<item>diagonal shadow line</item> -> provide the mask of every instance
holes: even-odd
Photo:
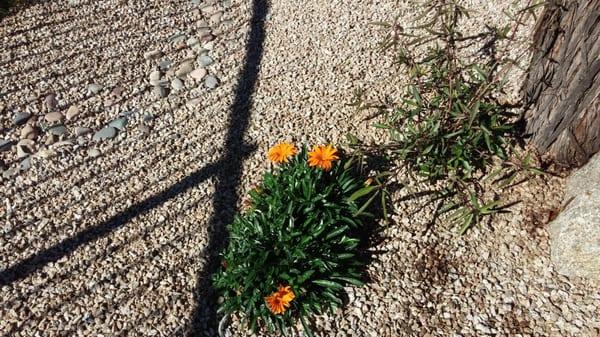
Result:
[[[204,252],[207,262],[203,270],[199,272],[195,297],[197,304],[192,317],[190,330],[192,334],[200,333],[200,327],[207,324],[214,326],[209,330],[215,333],[216,303],[211,296],[207,302],[200,294],[213,294],[209,279],[218,267],[218,253],[226,242],[224,226],[233,219],[238,198],[237,187],[241,179],[242,162],[255,148],[244,143],[243,136],[248,128],[253,92],[258,79],[265,35],[264,22],[268,9],[267,0],[253,0],[253,12],[249,37],[246,46],[246,59],[235,92],[235,98],[231,107],[228,129],[225,145],[225,153],[221,159],[196,171],[159,194],[150,197],[132,206],[103,222],[28,258],[0,272],[0,287],[9,285],[26,277],[47,265],[72,253],[80,247],[110,234],[138,215],[143,214],[186,191],[211,177],[215,177],[217,181],[213,202],[214,214],[209,223],[209,232],[208,245]]]
[[[219,165],[214,163],[206,166],[201,169],[196,171],[191,174],[159,194],[155,195],[135,204],[110,218],[105,222],[85,230],[72,237],[54,245],[47,249],[41,252],[23,260],[16,264],[0,272],[0,287],[7,285],[22,279],[49,263],[56,262],[61,258],[70,254],[83,245],[89,243],[106,236],[124,225],[129,221],[139,215],[143,214],[195,186],[207,179],[215,175],[218,169]]]
[[[197,275],[196,288],[194,294],[196,303],[187,332],[188,337],[217,335],[217,303],[215,293],[211,281],[212,275],[217,271],[220,264],[219,252],[225,247],[227,240],[225,226],[233,220],[238,199],[237,188],[241,178],[241,170],[245,153],[244,148],[247,147],[242,138],[249,123],[252,95],[258,79],[264,46],[265,34],[265,20],[269,9],[268,0],[253,0],[253,11],[249,36],[246,46],[246,59],[235,94],[235,99],[231,107],[231,116],[226,143],[226,152],[222,162],[227,166],[220,170],[216,185],[213,206],[214,212],[209,222],[209,240],[205,250],[206,263]]]

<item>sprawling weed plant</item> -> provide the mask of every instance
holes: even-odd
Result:
[[[514,15],[515,24],[499,28],[487,27],[483,32],[473,35],[464,34],[461,30],[461,20],[469,15],[469,11],[457,2],[450,0],[435,0],[423,5],[412,26],[407,25],[379,23],[388,33],[382,44],[383,50],[393,50],[397,62],[408,79],[401,101],[393,105],[377,105],[384,120],[375,126],[389,131],[391,142],[383,146],[395,157],[400,159],[410,167],[411,171],[432,181],[445,180],[445,186],[437,195],[447,202],[440,204],[438,212],[454,211],[451,219],[458,220],[461,234],[484,216],[498,212],[503,208],[496,196],[488,197],[480,179],[492,164],[498,161],[511,164],[503,165],[503,171],[494,173],[500,180],[513,179],[517,171],[539,173],[530,163],[529,157],[517,161],[510,155],[520,134],[516,124],[520,118],[497,100],[502,93],[508,71],[516,62],[506,57],[498,55],[496,44],[500,41],[514,38],[516,29],[524,19],[523,15],[531,14],[535,6],[530,6]],[[359,92],[355,104],[361,107],[374,107],[363,102]]]
[[[365,262],[359,248],[369,239],[364,220],[369,216],[366,201],[361,205],[359,201],[368,200],[381,189],[378,184],[365,179],[352,158],[344,156],[331,146],[316,146],[311,152],[304,148],[298,153],[292,144],[282,143],[269,150],[269,158],[279,164],[273,170],[265,173],[261,184],[250,192],[250,202],[247,210],[241,214],[228,226],[229,242],[223,256],[223,266],[214,279],[214,284],[223,298],[220,310],[222,314],[241,313],[253,330],[263,326],[271,331],[278,330],[283,332],[299,318],[306,334],[311,335],[310,325],[307,319],[309,315],[335,309],[342,304],[343,287],[347,285],[362,286],[362,272]]]

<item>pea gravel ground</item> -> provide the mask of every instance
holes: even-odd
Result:
[[[264,154],[270,145],[282,140],[312,143],[329,141],[339,144],[350,131],[370,141],[382,138],[364,120],[369,111],[358,112],[348,105],[357,86],[367,89],[369,99],[398,96],[399,82],[390,56],[375,50],[383,34],[370,22],[409,19],[415,14],[410,4],[393,1],[316,0],[302,1],[226,1],[58,1],[37,2],[0,21],[0,142],[3,171],[0,216],[0,334],[4,336],[215,336],[213,309],[207,299],[206,271],[210,269],[220,229],[267,166]],[[562,277],[551,268],[546,223],[550,213],[561,205],[562,178],[546,177],[532,180],[505,192],[509,201],[520,201],[507,213],[461,237],[442,223],[429,227],[433,205],[426,205],[426,197],[414,197],[414,191],[427,191],[428,185],[395,191],[395,214],[368,272],[371,282],[363,288],[348,288],[348,305],[334,314],[316,318],[318,336],[600,336],[600,290],[582,280]],[[485,24],[502,24],[509,2],[466,1],[465,5],[478,11],[465,25],[476,31]],[[235,318],[225,333],[236,336],[247,334]],[[95,137],[108,124],[120,126],[112,137]],[[14,122],[19,113],[31,114],[24,124]],[[521,75],[516,72],[511,84],[517,86]],[[211,57],[213,64],[205,64],[202,55]],[[112,123],[123,118],[128,122],[124,126]],[[526,38],[531,22],[520,33]],[[398,182],[408,182],[404,175],[397,176]],[[255,42],[247,51],[246,40]],[[252,19],[254,9],[262,14]],[[66,130],[52,128],[62,124]]]

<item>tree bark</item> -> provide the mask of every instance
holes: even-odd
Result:
[[[571,167],[583,165],[592,155],[600,150],[600,0],[569,0],[561,2],[554,1],[547,5],[537,23],[533,38],[534,50],[532,60],[522,89],[526,110],[525,117],[527,134],[531,135],[530,141],[542,155],[560,164]]]

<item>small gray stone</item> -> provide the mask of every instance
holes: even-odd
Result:
[[[565,198],[569,201],[564,210],[547,226],[550,238],[551,258],[558,272],[563,275],[584,277],[600,286],[600,210],[598,206],[600,202],[600,152],[591,158],[587,164],[573,173],[566,182],[566,193]]]
[[[116,97],[120,97],[123,93],[125,90],[124,86],[118,85],[114,87],[110,94],[111,96]]]
[[[52,123],[61,122],[64,120],[64,116],[62,113],[58,112],[50,112],[45,115],[45,119],[48,123]]]
[[[143,118],[144,123],[145,122],[149,122],[153,120],[154,118],[155,117],[151,114],[145,114]]]
[[[92,132],[92,129],[85,127],[75,127],[74,132],[77,137],[83,136]]]
[[[151,50],[153,51],[149,51],[143,54],[143,57],[147,60],[153,60],[162,57],[163,53],[162,51],[158,50]]]
[[[154,81],[156,82],[160,80],[161,74],[162,73],[158,70],[155,70],[150,74],[149,79],[151,82]]]
[[[125,125],[126,126],[128,121],[127,118],[123,117],[114,120],[109,123],[109,126],[111,126],[121,131],[125,129]]]
[[[221,11],[217,11],[211,15],[209,20],[211,25],[215,26],[219,24],[223,15],[223,12]]]
[[[102,129],[96,132],[93,137],[93,140],[98,141],[113,138],[117,135],[117,129],[111,126],[107,126]]]
[[[217,87],[219,83],[218,79],[212,75],[210,75],[206,77],[205,82],[206,87],[210,88],[208,89],[213,89]]]
[[[202,27],[197,30],[198,35],[201,37],[211,34],[212,30],[210,27]]]
[[[207,70],[203,68],[197,68],[189,74],[189,76],[197,80],[200,80],[204,78],[207,74]]]
[[[6,151],[10,150],[11,146],[13,143],[13,141],[5,139],[0,139],[0,152],[5,151]]]
[[[52,111],[53,110],[58,106],[58,102],[56,99],[56,95],[54,94],[50,94],[45,97],[44,102],[48,111]]]
[[[93,94],[98,94],[103,88],[103,86],[99,84],[95,83],[93,83],[88,86],[88,91]]]
[[[232,0],[223,0],[222,2],[222,6],[225,8],[230,8],[232,5]]]
[[[197,6],[200,5],[201,1],[202,0],[191,0],[192,5],[193,5]]]
[[[27,156],[26,158],[21,161],[19,165],[19,169],[23,171],[25,170],[29,170],[31,167],[31,156]]]
[[[194,69],[193,65],[191,61],[188,61],[184,62],[180,65],[175,74],[177,77],[181,78],[185,78],[185,76],[194,70]]]
[[[169,40],[174,43],[176,43],[185,41],[186,37],[185,34],[181,33],[177,33],[173,35],[169,38]]]
[[[88,156],[92,157],[93,158],[99,157],[101,154],[101,152],[97,149],[93,148],[89,148],[87,152]]]
[[[209,66],[214,63],[214,61],[210,56],[206,54],[203,54],[199,56],[198,59],[199,64],[203,67],[205,67]]]
[[[8,179],[15,175],[17,173],[15,169],[16,168],[10,168],[6,170],[2,174],[5,179]]]
[[[171,87],[175,90],[180,90],[184,88],[184,84],[182,80],[178,78],[174,78],[171,82]]]
[[[191,38],[187,39],[186,44],[190,47],[192,47],[196,45],[200,42],[197,37],[189,37]]]
[[[71,120],[78,116],[78,115],[80,111],[78,106],[77,105],[73,105],[71,106],[70,106],[66,113],[66,116],[67,120]]]
[[[173,62],[171,60],[167,59],[163,60],[162,60],[158,63],[158,67],[163,71],[164,71],[168,70],[171,66]]]
[[[67,128],[63,125],[57,125],[48,129],[48,132],[53,135],[58,136],[60,136],[66,133],[67,132]]]
[[[27,122],[27,121],[31,116],[31,114],[27,112],[20,112],[16,114],[15,115],[13,119],[13,124],[19,126],[17,125],[21,125]]]

